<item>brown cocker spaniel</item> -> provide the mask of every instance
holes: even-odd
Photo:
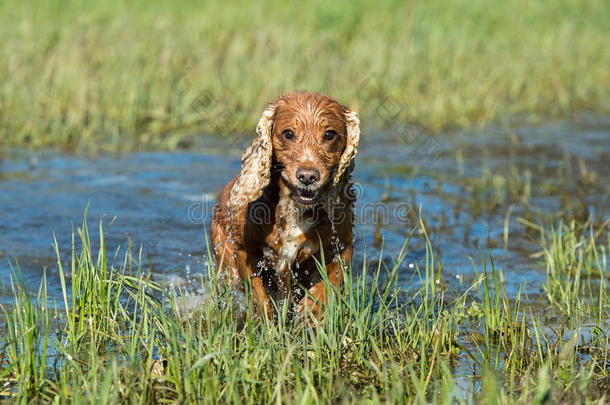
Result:
[[[301,315],[310,310],[317,320],[323,317],[327,294],[323,276],[316,262],[323,264],[331,285],[338,286],[342,278],[341,264],[349,265],[353,249],[353,208],[355,199],[350,178],[360,138],[359,120],[356,114],[333,99],[322,94],[309,92],[296,92],[281,96],[263,112],[257,127],[257,136],[242,156],[240,173],[224,187],[214,211],[210,231],[217,271],[229,276],[233,283],[250,281],[253,297],[259,311],[267,317],[272,317],[274,313],[271,300],[292,300],[294,310]]]

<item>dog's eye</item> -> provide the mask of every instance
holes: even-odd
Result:
[[[284,130],[282,133],[282,134],[285,138],[289,140],[294,138],[294,134],[293,131],[289,130]]]
[[[333,140],[337,134],[334,130],[327,130],[324,135],[324,139],[327,140]]]

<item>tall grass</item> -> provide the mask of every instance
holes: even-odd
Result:
[[[515,0],[491,5],[484,0],[423,2],[382,1],[279,3],[270,1],[225,3],[205,2],[146,2],[139,0],[87,3],[74,0],[53,0],[42,3],[9,0],[0,3],[0,77],[0,128],[3,146],[58,146],[71,149],[128,149],[146,146],[172,148],[189,145],[200,133],[232,134],[250,132],[264,104],[283,92],[304,88],[331,94],[361,113],[364,122],[385,125],[414,118],[432,130],[451,125],[484,124],[500,116],[530,112],[566,116],[583,109],[607,113],[610,109],[610,59],[608,22],[610,7],[605,0],[581,2],[562,0],[552,2]]]
[[[19,283],[18,268],[13,283],[14,303],[5,309],[5,325],[0,343],[0,380],[3,398],[24,403],[33,401],[86,402],[233,402],[258,403],[283,402],[316,403],[390,402],[447,403],[477,401],[488,403],[544,403],[549,400],[584,402],[591,400],[604,401],[610,357],[606,312],[593,335],[581,332],[588,319],[575,312],[568,325],[554,325],[555,335],[549,334],[539,314],[519,301],[508,300],[492,261],[491,275],[483,266],[480,279],[460,297],[451,298],[436,284],[441,266],[429,245],[427,260],[414,273],[421,279],[416,289],[398,285],[396,276],[407,247],[401,251],[393,268],[386,271],[379,265],[372,267],[365,261],[360,268],[343,268],[347,281],[341,291],[330,295],[325,322],[313,326],[290,317],[286,306],[280,306],[277,322],[255,318],[251,301],[244,304],[231,288],[215,278],[202,280],[203,296],[194,306],[187,294],[169,292],[148,279],[140,267],[131,275],[128,264],[140,262],[130,252],[109,254],[100,223],[99,248],[95,254],[86,222],[77,230],[78,242],[68,260],[58,259],[63,298],[59,303],[48,303],[45,278],[34,297]],[[457,375],[455,365],[465,361],[473,367],[473,376]],[[466,310],[471,303],[480,301],[481,314],[474,317]],[[606,294],[598,305],[609,308]],[[474,337],[480,330],[486,336],[480,340]],[[578,305],[590,303],[586,296]]]
[[[559,307],[569,316],[574,315],[573,311],[586,312],[593,310],[598,324],[601,322],[602,314],[610,311],[607,286],[610,275],[607,262],[610,249],[610,220],[606,220],[596,229],[591,223],[579,224],[573,220],[568,224],[559,223],[557,227],[551,226],[550,232],[546,233],[543,227],[540,228],[541,232],[542,247],[545,255],[547,267],[547,282],[545,288],[549,301]],[[583,294],[598,303],[592,307],[588,304],[584,308],[580,307]]]

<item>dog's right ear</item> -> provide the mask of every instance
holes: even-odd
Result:
[[[277,105],[273,104],[265,109],[262,114],[257,126],[257,136],[243,154],[241,160],[241,172],[232,189],[227,204],[230,210],[245,206],[259,198],[262,194],[265,187],[269,184],[271,175],[272,155],[272,132],[276,109]]]

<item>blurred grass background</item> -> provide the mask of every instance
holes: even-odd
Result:
[[[522,113],[569,117],[577,111],[610,112],[610,4],[607,0],[573,1],[513,0],[501,3],[480,0],[382,1],[224,2],[99,1],[50,0],[42,2],[7,0],[0,2],[0,133],[3,146],[58,147],[70,150],[97,148],[115,150],[183,147],[201,133],[251,133],[263,106],[281,93],[297,89],[308,89],[330,94],[359,112],[364,123],[382,126],[393,120],[414,119],[433,131],[452,126],[484,125],[498,118]]]

